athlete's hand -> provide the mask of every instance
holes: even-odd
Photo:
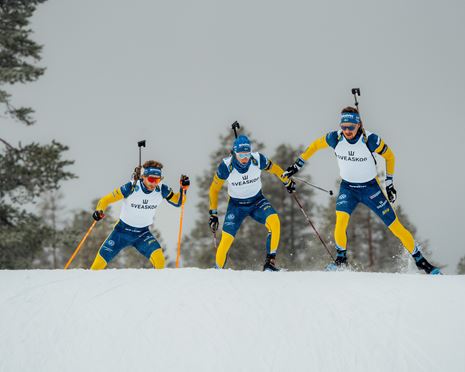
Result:
[[[134,169],[134,171],[132,175],[132,179],[135,181],[139,180],[141,176],[141,171],[142,167],[138,166]]]
[[[92,215],[92,216],[95,221],[99,221],[105,217],[105,215],[103,211],[101,210],[96,210]]]
[[[385,181],[387,195],[390,202],[390,203],[394,203],[396,201],[397,197],[397,192],[393,184],[393,178],[388,176]]]
[[[187,191],[190,185],[190,181],[189,177],[185,175],[181,175],[180,182],[181,188],[185,191]]]
[[[294,193],[296,190],[296,186],[295,182],[291,179],[288,180],[288,181],[284,183],[284,185],[287,190],[290,194]]]
[[[215,233],[218,229],[219,225],[219,221],[217,211],[215,210],[210,210],[209,213],[210,214],[209,221],[209,225],[212,232]]]
[[[300,169],[300,167],[296,164],[292,164],[294,165],[289,166],[285,172],[282,175],[283,178],[289,178],[298,173]]]

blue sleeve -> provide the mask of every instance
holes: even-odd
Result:
[[[326,139],[327,144],[334,149],[335,149],[339,141],[339,133],[336,131],[334,131],[327,134]]]
[[[129,182],[124,185],[120,187],[120,190],[125,199],[126,198],[131,195],[131,194],[133,191],[133,186],[131,182]]]
[[[217,174],[218,178],[222,179],[223,180],[227,180],[227,177],[228,179],[230,173],[229,172],[228,168],[224,162],[221,162],[221,163],[217,170]]]
[[[263,170],[267,168],[269,163],[269,159],[264,155],[260,153],[259,154],[260,162],[259,166],[261,170]]]
[[[168,186],[164,184],[162,184],[161,189],[162,197],[165,199],[172,196],[173,192],[171,188]]]
[[[375,134],[370,134],[367,140],[367,146],[372,153],[376,151],[376,149],[380,146],[381,142],[381,138]]]

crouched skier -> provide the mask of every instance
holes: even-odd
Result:
[[[442,274],[438,268],[430,264],[422,254],[412,235],[400,222],[391,204],[395,202],[397,193],[394,187],[393,178],[395,167],[395,157],[391,149],[375,134],[363,130],[361,121],[357,108],[347,107],[341,111],[340,129],[329,133],[312,143],[296,162],[287,169],[283,176],[291,177],[298,172],[316,151],[329,147],[333,148],[337,158],[342,180],[339,194],[336,204],[336,223],[334,235],[336,244],[337,256],[334,264],[330,265],[327,269],[334,269],[338,266],[345,265],[347,261],[347,230],[351,215],[359,203],[363,203],[379,216],[393,234],[398,238],[414,259],[418,268],[429,274]],[[386,160],[386,196],[381,188],[377,175],[376,162],[373,153],[378,154]]]
[[[286,177],[282,177],[283,169],[269,160],[261,153],[252,153],[251,143],[246,136],[241,135],[235,140],[231,156],[223,160],[219,166],[210,188],[210,213],[209,225],[213,232],[217,231],[219,223],[217,210],[218,202],[218,195],[225,181],[228,181],[228,193],[230,197],[223,226],[222,237],[216,253],[216,268],[224,268],[228,252],[234,240],[236,234],[245,218],[249,216],[261,224],[265,224],[269,232],[266,245],[267,253],[263,271],[278,271],[275,260],[280,238],[280,221],[277,213],[262,192],[261,172],[264,170],[278,177],[283,183],[289,192],[295,190],[295,183]]]
[[[92,218],[98,221],[104,217],[104,212],[108,205],[124,198],[119,220],[110,234],[100,248],[91,267],[92,270],[104,269],[113,258],[125,247],[133,246],[152,263],[155,269],[163,269],[165,265],[165,259],[162,248],[157,240],[148,229],[153,223],[156,210],[164,198],[169,204],[180,208],[190,183],[189,177],[182,175],[180,181],[180,192],[175,194],[170,187],[162,183],[162,164],[153,160],[144,163],[142,177],[136,183],[129,182],[100,199]]]

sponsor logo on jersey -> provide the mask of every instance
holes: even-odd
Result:
[[[258,182],[260,179],[260,177],[257,177],[253,179],[247,179],[242,181],[236,182],[232,182],[231,185],[237,187],[248,185]],[[244,176],[243,177],[244,179]]]
[[[353,151],[348,151],[348,155],[352,157],[356,156],[355,155],[355,152]]]
[[[377,209],[381,209],[382,208],[387,204],[387,200],[383,201],[380,201],[378,207],[377,205]],[[383,213],[384,215],[384,212]]]
[[[390,212],[390,208],[387,209],[382,212],[383,215],[385,215]]]
[[[381,191],[379,191],[373,195],[369,196],[371,197],[369,198],[373,200],[374,199],[381,194]]]
[[[149,200],[148,199],[144,199],[143,202],[144,206],[145,205],[149,203]]]
[[[138,204],[132,203],[131,204],[131,208],[140,209],[145,209],[143,210],[150,209],[156,209],[157,207],[157,205]]]
[[[242,179],[245,181],[247,181],[249,177],[248,175],[244,175],[243,177],[242,175]]]
[[[350,156],[345,156],[337,154],[336,153],[337,158],[344,161],[355,162],[365,162],[369,159],[366,157],[360,157]]]

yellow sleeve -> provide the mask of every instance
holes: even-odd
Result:
[[[300,158],[306,161],[312,157],[316,152],[322,149],[329,147],[329,145],[326,140],[326,136],[323,136],[315,141],[307,148],[305,152],[301,154]]]
[[[271,163],[271,167],[266,171],[269,172],[269,173],[274,175],[277,177],[284,183],[285,183],[290,179],[287,177],[282,177],[282,175],[284,172],[284,170],[278,165],[270,161]]]
[[[374,151],[385,159],[386,163],[386,174],[392,176],[394,175],[395,169],[395,156],[392,150],[387,146],[383,140],[381,140],[381,142],[377,149]]]
[[[123,194],[121,192],[120,188],[116,188],[113,192],[108,194],[100,199],[96,207],[96,210],[100,210],[105,211],[109,204],[110,204],[114,203],[124,198]]]
[[[210,205],[210,210],[216,210],[218,207],[218,196],[220,191],[223,186],[225,181],[221,179],[215,174],[209,191]]]
[[[172,205],[176,207],[180,207],[182,204],[186,202],[186,191],[183,190],[175,194],[172,190],[170,193],[166,198],[167,202]]]

